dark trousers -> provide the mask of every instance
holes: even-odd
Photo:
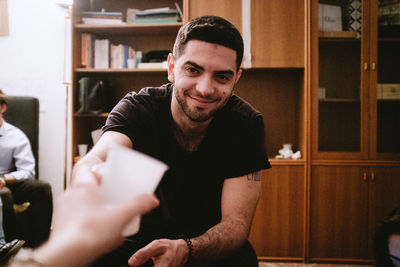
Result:
[[[191,264],[189,263],[184,266],[189,267],[193,267],[197,266],[202,267],[204,266],[209,267],[257,267],[259,266],[257,258],[254,250],[250,243],[247,241],[241,248],[228,256],[217,261],[208,264],[202,265]],[[104,256],[95,263],[90,266],[93,267],[127,267],[129,266],[127,262],[129,258],[133,255],[136,250],[138,250],[137,243],[130,240],[126,240],[122,246],[116,250]],[[153,265],[151,260],[141,266],[144,267],[152,267]]]
[[[46,182],[37,180],[28,179],[11,184],[0,190],[0,194],[3,204],[3,225],[6,241],[8,242],[16,238],[25,240],[28,247],[36,247],[48,239],[48,235],[49,237],[53,208],[52,193],[50,185]],[[16,214],[14,212],[13,203],[20,204],[28,201],[30,204],[26,211]]]

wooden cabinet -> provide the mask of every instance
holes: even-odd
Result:
[[[376,224],[382,220],[400,202],[400,166],[376,166],[372,167],[360,166],[331,166],[313,166],[311,174],[310,193],[310,261],[333,260],[341,261],[348,260],[361,262],[373,259],[373,235]]]
[[[264,171],[262,177],[262,187],[260,199],[258,205],[253,222],[252,230],[250,236],[250,241],[254,247],[259,258],[265,260],[273,258],[300,260],[304,259],[304,240],[305,218],[305,195],[304,172],[304,166],[273,165],[272,169]]]
[[[305,15],[306,1],[299,1],[283,0],[279,1],[259,0],[253,0],[249,1],[243,0],[230,0],[213,1],[187,0],[188,13],[188,19],[203,15],[217,15],[225,18],[232,22],[242,33],[245,39],[245,45],[250,45],[251,63],[251,68],[304,68],[305,64]],[[243,4],[250,3],[249,14],[244,11]],[[248,29],[251,33],[249,36],[250,40],[247,42],[246,38]],[[249,24],[249,29],[243,27]]]
[[[310,193],[310,258],[316,260],[337,258],[350,259],[362,259],[366,257],[367,250],[368,208],[368,182],[363,176],[363,168],[356,166],[313,166],[311,174]]]
[[[311,100],[311,152],[310,191],[309,259],[315,261],[345,261],[373,262],[372,239],[375,226],[395,205],[399,198],[400,186],[399,171],[400,147],[399,129],[400,107],[400,97],[382,97],[381,84],[400,84],[396,61],[400,58],[400,50],[394,48],[400,45],[398,26],[385,26],[379,24],[378,11],[389,1],[335,1],[311,0],[311,66]],[[319,22],[319,17],[324,20],[320,13],[331,5],[339,7],[342,27],[333,31],[325,28]]]
[[[323,8],[318,13],[318,6],[328,2],[313,0],[312,5],[311,71],[312,75],[312,159],[400,159],[400,143],[398,121],[400,114],[400,97],[388,97],[379,92],[382,84],[397,84],[400,88],[400,80],[397,69],[397,59],[400,59],[400,52],[397,48],[400,44],[400,35],[398,30],[387,33],[391,28],[388,26],[378,25],[378,8],[382,8],[384,1],[329,1],[328,7],[334,5],[342,10],[341,31],[329,31],[319,27],[318,19],[322,16]],[[352,23],[357,19],[361,24]]]
[[[231,22],[231,23],[241,31],[242,31],[242,0],[224,0],[214,1],[192,0],[185,0],[185,6],[187,9],[185,13],[187,20],[197,17],[207,15],[216,15],[224,18]]]
[[[266,0],[251,0],[251,45],[252,67],[257,68],[303,68],[305,65],[305,27],[305,4],[307,1],[300,0],[295,1],[289,0],[274,1]]]

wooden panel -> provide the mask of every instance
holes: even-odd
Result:
[[[368,187],[368,181],[363,180],[363,175],[367,168],[360,167],[342,166],[313,166],[311,172],[310,195],[310,258],[351,259],[362,259],[366,257],[367,251],[367,245]]]
[[[305,123],[302,104],[303,94],[302,88],[303,76],[303,70],[245,70],[241,79],[235,89],[235,93],[243,98],[251,104],[263,114],[266,131],[265,134],[267,150],[270,156],[276,155],[284,143],[289,143],[293,144],[293,151],[301,150],[302,155],[304,155],[305,147],[301,139],[305,135],[301,131],[305,129],[301,126]]]
[[[221,0],[215,1],[193,0],[188,0],[188,19],[190,19],[201,16],[208,15],[216,15],[224,18],[231,22],[239,31],[242,31],[242,0]]]
[[[261,195],[255,215],[250,235],[250,241],[255,248],[258,257],[291,257],[296,258],[303,257],[304,211],[304,170],[303,166],[272,166],[274,167],[263,172],[262,181],[262,190]]]
[[[370,194],[370,208],[369,231],[368,229],[369,237],[369,250],[368,257],[372,259],[373,257],[373,236],[376,224],[382,221],[396,206],[400,204],[400,166],[384,167],[371,167],[369,172]]]
[[[272,0],[252,0],[251,4],[251,40],[252,66],[257,68],[262,67],[304,67],[305,63],[304,53],[305,43],[305,22],[304,1],[282,0],[270,1]]]

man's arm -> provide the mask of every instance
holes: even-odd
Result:
[[[72,186],[81,183],[94,183],[98,184],[100,182],[97,177],[92,170],[93,166],[102,163],[106,160],[106,156],[108,151],[111,146],[116,144],[132,148],[132,143],[129,137],[121,133],[112,131],[106,131],[101,137],[94,147],[81,159],[77,163],[74,167],[72,174],[71,180]]]
[[[35,174],[35,160],[31,148],[30,142],[26,136],[21,136],[17,138],[19,139],[18,144],[15,148],[12,156],[15,163],[15,171],[10,172],[3,175],[4,185],[15,182],[19,180],[23,180],[27,179],[34,178]],[[2,181],[0,186],[3,185]]]
[[[222,218],[220,223],[211,228],[202,235],[198,237],[191,239],[194,253],[194,261],[199,262],[205,262],[214,260],[225,256],[237,249],[244,244],[248,237],[255,209],[258,201],[260,189],[260,172],[256,172],[241,177],[226,179],[223,186],[221,205],[222,213]],[[187,262],[189,251],[187,244],[183,239],[174,240],[163,239],[154,241],[134,254],[129,261],[130,266],[138,266],[152,258],[156,266],[182,266]]]
[[[223,257],[235,250],[239,248],[244,244],[248,237],[256,206],[259,198],[261,172],[256,172],[241,177],[225,180],[223,188],[221,204],[222,212],[222,218],[220,223],[210,229],[202,235],[192,240],[194,251],[194,259],[199,261],[206,260],[211,260]]]

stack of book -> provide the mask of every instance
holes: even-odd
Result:
[[[134,48],[127,45],[119,44],[113,44],[107,39],[96,39],[94,35],[87,33],[83,33],[81,37],[82,42],[81,45],[82,52],[81,53],[81,64],[83,68],[106,69],[112,69],[135,68],[136,66],[136,54]]]
[[[132,20],[126,21],[129,23],[145,24],[148,23],[175,23],[181,20],[181,16],[179,10],[177,9],[172,9],[168,7],[164,7],[166,8],[159,8],[143,10],[128,10],[128,14],[130,13],[134,13],[134,17]],[[133,17],[133,16],[130,15],[126,17]]]
[[[400,25],[400,1],[395,1],[391,0],[393,1],[380,1],[378,14],[379,20],[379,25],[386,25],[384,26],[393,25]]]
[[[82,21],[84,24],[99,25],[121,24],[123,24],[122,17],[122,12],[106,12],[104,9],[98,12],[96,11],[86,11],[82,12]]]

